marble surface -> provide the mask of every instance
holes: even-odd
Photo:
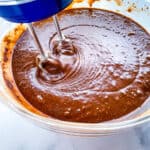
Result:
[[[99,137],[95,138],[76,137],[58,134],[47,131],[36,126],[29,122],[24,118],[23,118],[2,104],[0,104],[0,150],[80,150],[84,149],[89,150],[140,150],[149,150],[150,148],[150,123],[148,123],[140,127],[133,129],[131,129],[125,132],[116,134],[117,135]]]

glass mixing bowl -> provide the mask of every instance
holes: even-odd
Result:
[[[107,122],[101,123],[96,123],[92,124],[88,123],[81,123],[69,122],[58,120],[53,118],[47,117],[40,113],[27,103],[18,101],[17,99],[7,86],[10,86],[13,78],[12,78],[10,66],[10,61],[7,65],[7,74],[10,78],[10,81],[7,82],[7,85],[3,78],[2,71],[4,69],[1,64],[0,73],[0,80],[1,84],[0,89],[1,94],[0,95],[1,96],[3,100],[2,102],[6,104],[6,105],[14,110],[18,113],[31,121],[37,125],[47,129],[55,132],[68,134],[73,135],[88,136],[86,137],[91,136],[108,135],[114,133],[119,132],[124,130],[147,122],[150,121],[150,96],[147,101],[147,102],[142,105],[136,112],[138,111],[138,113],[133,112],[125,117],[123,117],[114,121]],[[74,8],[85,7],[90,7],[103,9],[113,11],[122,14],[131,18],[137,22],[141,25],[150,33],[150,1],[146,0],[110,0],[112,1],[104,0],[95,0],[97,1],[86,0],[80,1],[82,0],[74,0],[74,2],[68,9],[72,7]],[[9,31],[13,29],[17,24],[13,24],[5,21],[2,19],[0,19],[1,25],[0,33],[1,37],[1,42],[4,35],[8,35],[7,31]],[[1,46],[1,56],[0,54],[1,63],[2,65],[3,60],[3,56],[4,48],[2,43]],[[21,34],[19,33],[14,31],[14,30],[10,33],[17,34]],[[26,105],[26,107],[23,106]]]

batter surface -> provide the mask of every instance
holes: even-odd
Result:
[[[57,47],[54,42],[57,38],[54,25],[51,19],[47,21],[39,22],[34,25],[36,31],[42,43],[45,50],[50,51],[50,47],[53,49],[52,54],[61,61],[63,68],[52,69],[50,75],[45,74],[36,66],[36,57],[39,53],[28,30],[24,32],[24,33],[15,45],[12,61],[12,69],[15,80],[19,90],[29,103],[42,112],[50,116],[64,121],[83,122],[87,122],[94,123],[106,121],[118,118],[131,112],[142,105],[145,100],[149,97],[150,93],[150,35],[142,28],[137,24],[128,18],[122,16],[111,12],[94,9],[73,9],[62,12],[59,16],[59,21],[64,35],[73,42],[74,54],[63,53],[59,54]],[[55,79],[52,83],[51,79]]]

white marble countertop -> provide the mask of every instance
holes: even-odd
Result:
[[[150,123],[138,128],[127,131],[126,132],[115,135],[95,138],[86,138],[67,136],[54,133],[47,131],[36,126],[26,120],[2,104],[0,104],[0,150],[82,150],[83,148],[87,150],[121,150],[149,150],[150,148]]]

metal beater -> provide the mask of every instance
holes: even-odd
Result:
[[[41,44],[41,42],[38,37],[36,33],[32,24],[34,22],[39,21],[48,17],[53,16],[53,18],[59,41],[59,44],[62,44],[63,41],[70,43],[68,44],[72,43],[67,39],[65,37],[62,33],[60,27],[57,16],[56,14],[67,7],[72,1],[72,0],[27,0],[0,0],[0,17],[2,17],[7,20],[11,22],[22,23],[26,23],[30,32],[31,33],[37,47],[40,52],[40,54],[37,59],[38,59],[38,64],[39,68],[45,71],[43,67],[42,66],[43,63],[47,61],[51,64],[55,66],[60,65],[56,58],[55,57],[46,53]]]

